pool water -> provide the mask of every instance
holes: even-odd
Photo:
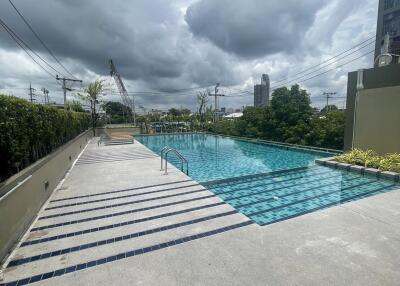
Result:
[[[181,134],[179,135],[161,135],[136,137],[139,141],[155,152],[159,154],[161,149],[166,146],[177,149],[189,162],[189,175],[194,179],[200,182],[216,195],[258,224],[265,225],[296,217],[304,214],[400,188],[399,184],[389,181],[347,172],[322,166],[315,165],[315,159],[331,154],[313,153],[282,149],[273,146],[206,134]],[[169,162],[180,168],[180,161],[170,156]]]
[[[158,154],[166,146],[177,149],[189,162],[189,175],[195,180],[202,182],[225,178],[238,177],[252,174],[265,173],[273,171],[306,166],[313,166],[316,159],[323,156],[291,150],[281,149],[268,145],[232,139],[227,137],[218,136],[207,134],[180,134],[178,135],[140,136],[135,138],[154,152]],[[169,155],[169,161],[177,167],[181,167],[180,161],[173,155]],[[329,153],[324,156],[330,156]]]

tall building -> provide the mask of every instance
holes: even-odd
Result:
[[[261,84],[258,84],[254,86],[254,106],[257,107],[262,106],[266,106],[269,104],[269,100],[270,82],[269,77],[267,74],[263,74],[261,80]]]
[[[381,54],[381,50],[383,43],[384,36],[387,34],[389,35],[389,54],[400,55],[400,0],[380,0],[379,3],[378,15],[377,28],[375,50],[375,60]],[[398,62],[399,57],[394,57],[392,63]],[[377,63],[375,61],[375,66]]]

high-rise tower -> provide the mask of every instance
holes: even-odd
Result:
[[[382,46],[384,45],[384,40],[385,34],[389,36],[389,45],[388,53],[393,55],[392,63],[398,63],[398,56],[395,56],[400,54],[400,0],[380,0],[379,3],[378,15],[377,28],[375,48],[375,67],[377,63],[376,59],[381,53]]]
[[[266,106],[269,104],[269,100],[270,82],[269,77],[267,74],[263,74],[261,80],[261,84],[258,84],[254,86],[254,106],[257,107],[262,106]]]

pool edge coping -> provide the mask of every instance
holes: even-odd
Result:
[[[387,171],[382,171],[378,169],[374,168],[365,167],[363,166],[345,163],[338,162],[335,157],[329,157],[325,158],[317,159],[315,161],[316,164],[328,167],[335,169],[340,169],[345,170],[349,172],[364,175],[368,175],[373,176],[377,178],[381,178],[391,180],[397,183],[400,183],[400,173],[393,172]]]
[[[262,139],[245,137],[230,135],[226,135],[217,133],[207,132],[183,132],[181,133],[176,132],[172,133],[168,133],[146,134],[139,134],[134,137],[145,136],[174,135],[197,134],[206,134],[230,138],[253,143],[258,143],[260,144],[273,146],[281,149],[299,151],[312,154],[325,155],[331,155],[342,154],[344,151],[339,150],[302,145],[271,141]]]

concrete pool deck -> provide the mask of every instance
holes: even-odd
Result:
[[[160,158],[138,142],[134,144],[98,147],[96,137],[90,143],[68,175],[38,215],[38,219],[8,260],[9,266],[4,269],[0,284],[21,285],[28,283],[35,285],[280,285],[398,285],[400,278],[400,190],[386,193],[266,226],[258,226],[171,165],[167,177],[160,170]]]

